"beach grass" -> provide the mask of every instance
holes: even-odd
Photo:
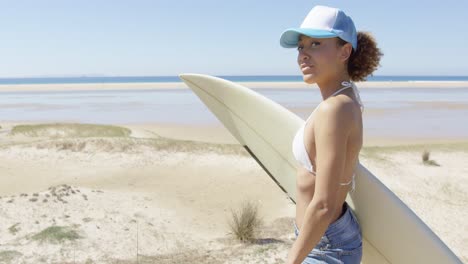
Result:
[[[123,127],[108,125],[55,123],[52,124],[17,125],[13,127],[10,133],[13,136],[18,135],[41,139],[36,141],[29,141],[21,142],[17,141],[1,145],[3,147],[20,146],[18,145],[28,146],[33,145],[39,149],[49,149],[79,151],[91,149],[107,152],[126,152],[131,151],[137,148],[144,147],[171,152],[175,152],[206,153],[210,152],[223,155],[229,155],[250,156],[248,152],[239,144],[221,144],[168,138],[164,137],[152,138],[137,138],[131,137],[131,130],[127,128]]]
[[[166,150],[176,152],[188,152],[196,154],[201,153],[212,152],[217,154],[230,155],[250,156],[248,152],[239,144],[222,144],[202,142],[187,140],[179,140],[161,137],[157,139],[152,139],[150,145],[154,148],[160,150]]]
[[[2,250],[4,251],[0,251],[0,263],[14,263],[13,260],[23,255],[19,252],[15,250]]]
[[[66,241],[73,241],[81,238],[83,237],[79,235],[77,231],[70,227],[66,226],[51,226],[47,228],[38,233],[33,236],[32,237],[33,240],[41,242],[39,243],[47,242],[55,244],[60,243]]]
[[[53,124],[41,124],[21,125],[17,125],[12,128],[10,135],[22,135],[32,137],[51,137],[55,138],[68,137],[127,137],[131,135],[131,130],[127,128],[117,126],[109,125],[87,124],[69,123],[55,123]]]
[[[252,202],[248,201],[244,201],[241,206],[239,210],[231,210],[231,218],[228,222],[228,224],[232,234],[241,242],[252,242],[255,240],[255,236],[261,223],[261,219],[259,217],[258,206]]]
[[[9,135],[21,135],[31,137],[47,137],[53,140],[49,142],[41,140],[38,146],[40,148],[53,148],[61,150],[66,150],[81,151],[89,145],[96,145],[100,150],[125,151],[140,146],[144,146],[159,150],[165,150],[169,152],[189,152],[194,154],[212,152],[217,154],[228,155],[250,156],[246,150],[239,144],[224,144],[175,139],[165,137],[151,138],[135,138],[131,137],[131,130],[127,128],[113,125],[83,124],[73,123],[55,123],[49,124],[16,125],[12,129]],[[387,161],[387,153],[406,151],[413,152],[421,152],[425,150],[436,151],[459,151],[468,152],[468,141],[460,141],[462,142],[444,143],[412,144],[408,144],[385,146],[366,146],[361,149],[361,155],[384,162]],[[57,141],[58,138],[62,140]]]

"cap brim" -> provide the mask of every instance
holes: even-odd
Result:
[[[332,32],[324,30],[305,28],[292,28],[285,30],[282,34],[280,38],[280,43],[282,47],[288,48],[292,48],[297,47],[300,34],[301,35],[305,35],[310,37],[319,38],[328,38],[337,37],[338,35]]]

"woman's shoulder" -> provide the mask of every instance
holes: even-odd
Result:
[[[317,110],[316,114],[314,118],[314,124],[318,136],[323,136],[327,137],[340,138],[345,137],[355,129],[356,125],[356,115],[352,112],[356,112],[356,104],[350,100],[345,100],[337,98],[329,98],[322,103]]]
[[[327,99],[322,102],[317,108],[317,115],[327,119],[332,118],[336,119],[340,121],[344,121],[341,119],[346,119],[352,116],[353,112],[356,107],[356,103],[350,98],[345,96],[341,97],[342,96],[334,96]]]

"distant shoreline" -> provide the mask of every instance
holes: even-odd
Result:
[[[101,76],[97,75],[91,76],[81,75],[83,76],[48,76],[0,77],[0,85],[7,84],[51,84],[55,83],[59,84],[66,83],[72,84],[83,83],[157,83],[180,82],[180,78],[176,75],[168,76]],[[380,82],[417,81],[468,81],[468,76],[458,75],[371,75],[373,76],[368,76],[367,81],[374,82]],[[228,80],[236,82],[302,82],[302,75],[298,74],[294,75],[223,75],[211,74],[211,75]]]
[[[0,92],[53,91],[66,91],[121,90],[149,90],[172,89],[189,89],[183,82],[123,82],[119,83],[63,83],[41,84],[0,84]],[[468,88],[468,81],[368,81],[364,82],[355,82],[359,88]],[[280,81],[270,82],[261,82],[253,81],[251,82],[235,82],[241,85],[254,89],[289,89],[316,88],[316,85],[309,85],[299,81],[287,82]]]

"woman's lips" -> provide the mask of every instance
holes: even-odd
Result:
[[[310,71],[313,67],[314,66],[308,65],[301,67],[302,72],[306,73],[304,72],[309,71]]]
[[[313,66],[313,65],[305,63],[302,63],[299,65],[301,69],[308,68],[312,68]]]

